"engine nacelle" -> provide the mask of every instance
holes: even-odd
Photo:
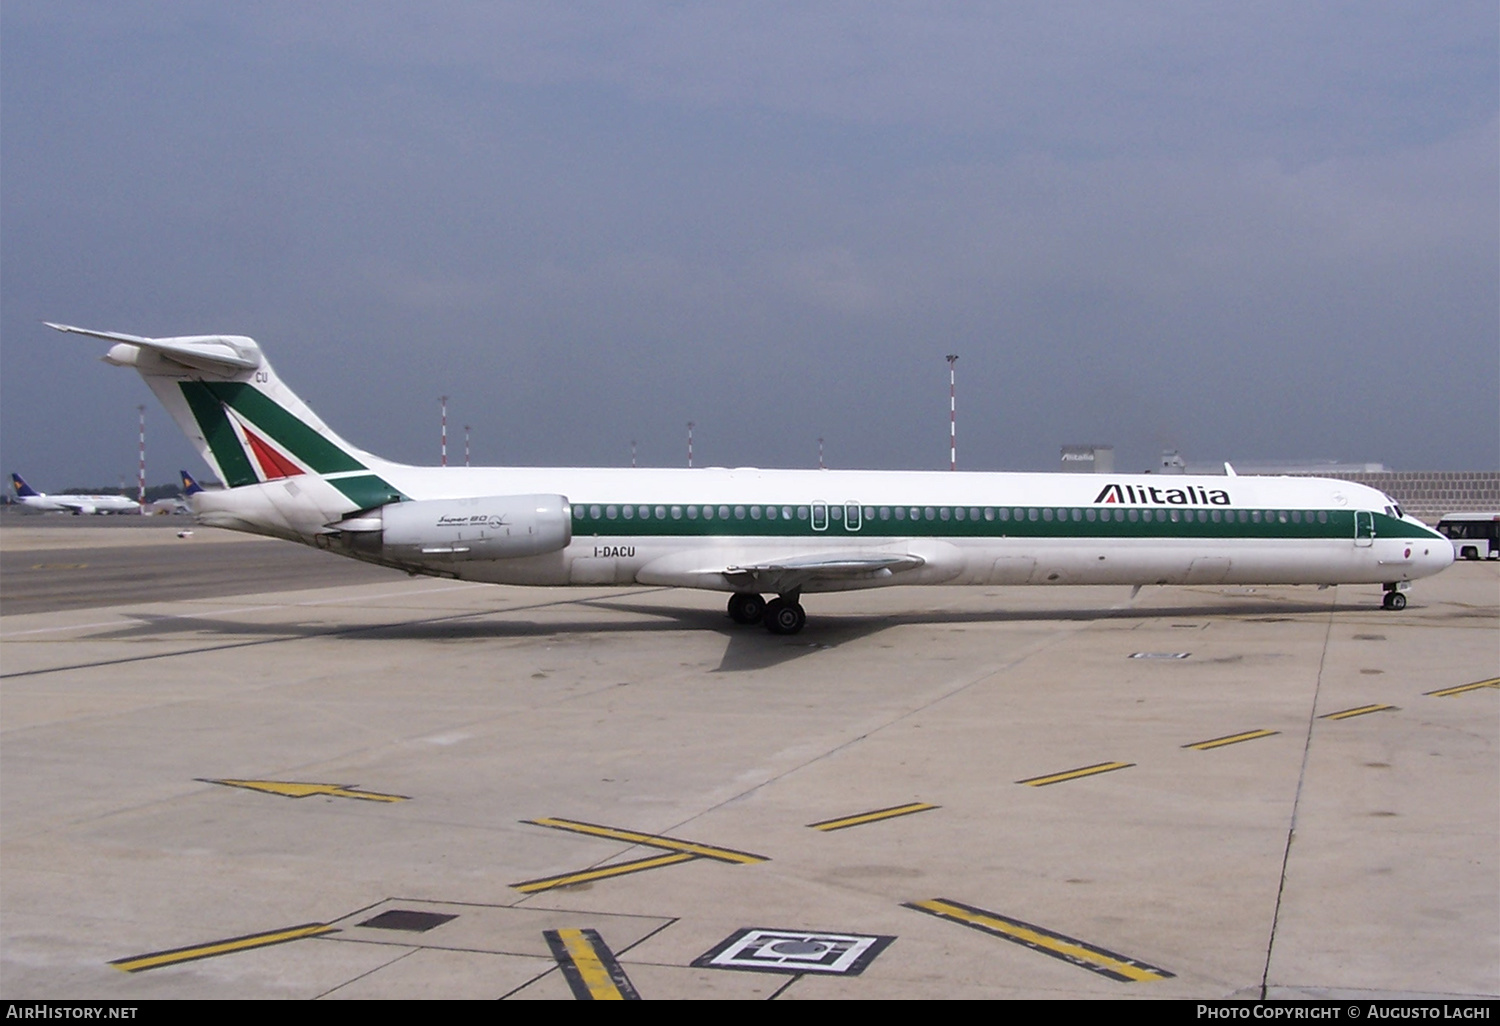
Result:
[[[389,504],[372,513],[341,525],[353,533],[354,546],[369,551],[378,515],[379,554],[385,558],[404,562],[461,561],[511,559],[560,551],[571,542],[572,512],[567,498],[560,495],[512,495],[458,499],[409,501]]]

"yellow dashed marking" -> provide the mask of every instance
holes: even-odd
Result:
[[[911,803],[904,805],[876,810],[845,817],[808,824],[809,827],[822,831],[832,831],[934,809],[940,806],[926,803]]]
[[[1181,747],[1199,750],[1207,750],[1265,737],[1277,735],[1278,731],[1260,729],[1216,738],[1185,745]]]
[[[1130,767],[1135,763],[1113,762],[1107,762],[1053,774],[1020,780],[1015,783],[1036,787],[1044,786]]]
[[[1373,704],[1365,706],[1358,707],[1322,715],[1318,718],[1339,720],[1381,711],[1394,710],[1398,707],[1387,704]]]
[[[1466,684],[1450,687],[1424,693],[1429,696],[1443,697],[1455,695],[1483,688],[1500,688],[1500,677],[1498,677]]]

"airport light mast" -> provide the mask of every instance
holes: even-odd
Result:
[[[139,425],[138,485],[138,506],[140,511],[143,515],[145,511],[146,472],[145,467],[145,405],[138,405]]]
[[[949,366],[950,374],[950,470],[956,471],[956,372],[955,367],[958,356],[950,353],[946,358]]]

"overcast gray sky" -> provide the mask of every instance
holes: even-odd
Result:
[[[152,483],[203,467],[134,374],[96,362],[105,345],[43,329],[41,319],[145,335],[252,334],[291,385],[349,440],[396,460],[436,463],[439,394],[450,394],[450,454],[472,424],[475,463],[628,465],[632,438],[645,465],[683,465],[685,422],[695,420],[698,464],[814,467],[823,436],[830,466],[927,469],[947,466],[947,352],[959,353],[959,460],[964,469],[1054,469],[1063,442],[1114,443],[1120,470],[1145,470],[1167,446],[1193,461],[1334,458],[1412,469],[1500,468],[1500,15],[1494,2],[893,3],[95,2],[4,0],[0,31],[0,460],[44,489],[135,478],[135,405],[148,402]]]

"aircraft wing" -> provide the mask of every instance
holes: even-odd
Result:
[[[755,565],[729,567],[722,571],[724,578],[734,586],[762,592],[788,593],[815,581],[874,579],[889,577],[897,572],[917,568],[926,562],[920,557],[909,554],[863,554],[855,553],[798,557]]]

